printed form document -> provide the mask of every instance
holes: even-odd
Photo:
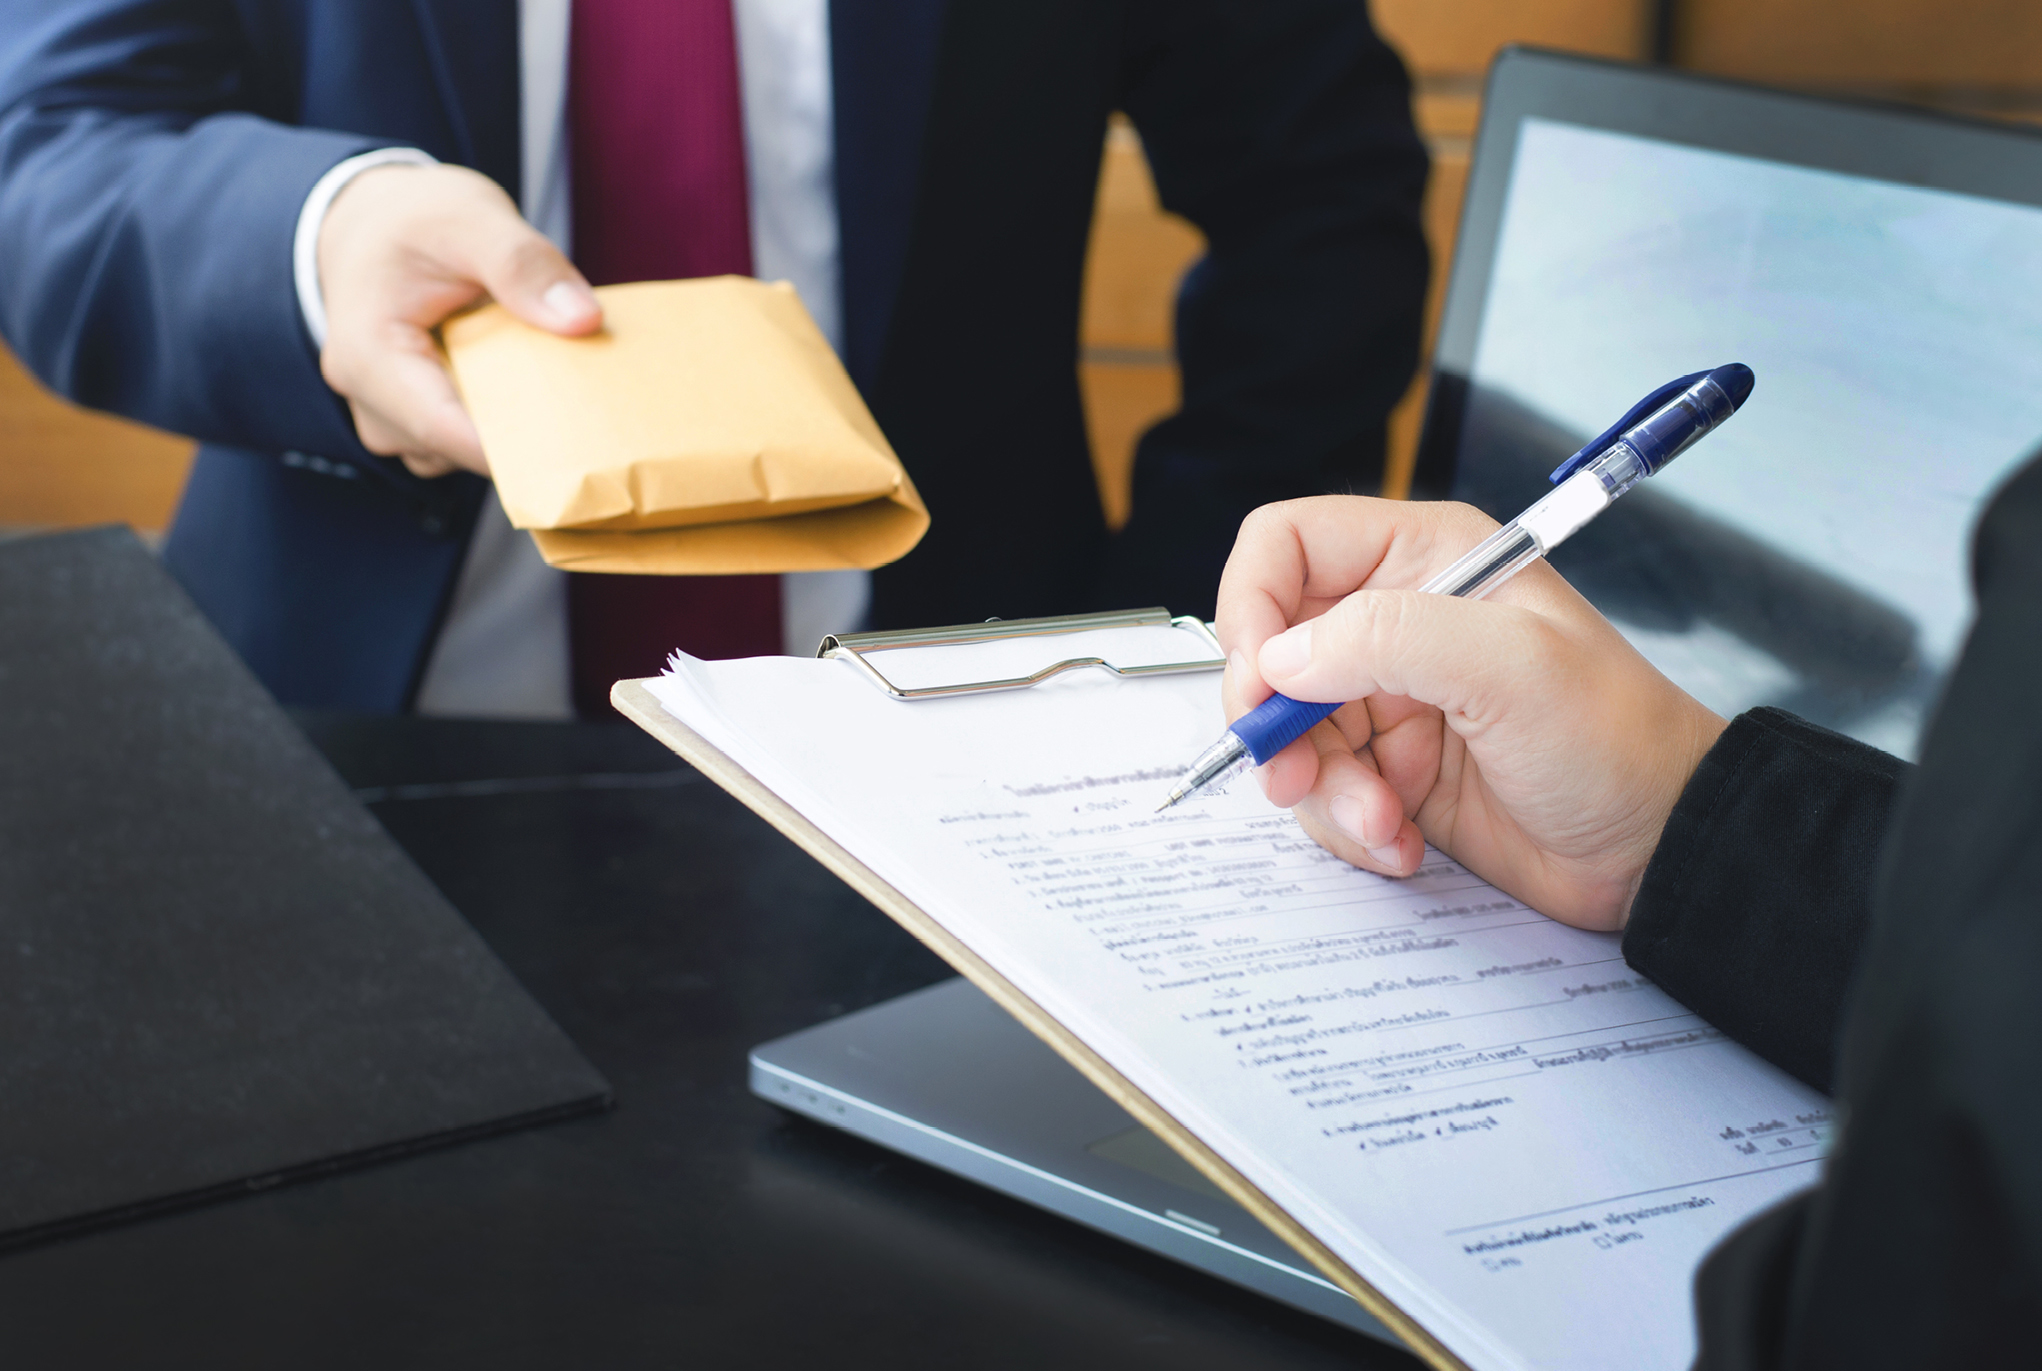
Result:
[[[901,702],[842,660],[773,658],[707,663],[682,658],[648,688],[659,703],[915,903],[1205,1143],[1469,1368],[1686,1368],[1694,1353],[1691,1278],[1704,1253],[1740,1221],[1814,1181],[1832,1124],[1828,1100],[1728,1040],[1626,966],[1616,938],[1553,923],[1436,852],[1403,881],[1363,873],[1323,851],[1247,777],[1219,796],[1151,813],[1183,765],[1223,729],[1215,673],[1131,679],[1077,671],[1025,690]],[[892,678],[980,679],[1021,649],[1013,642],[872,654]],[[1175,629],[1097,630],[1098,650],[1055,639],[1056,658],[1094,649],[1123,665],[1185,657]]]

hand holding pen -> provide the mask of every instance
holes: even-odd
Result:
[[[1601,928],[1619,924],[1678,786],[1723,725],[1655,671],[1538,556],[1732,412],[1749,388],[1748,371],[1718,369],[1720,398],[1683,431],[1667,413],[1709,376],[1686,377],[1652,396],[1560,470],[1555,494],[1485,540],[1490,521],[1466,507],[1333,497],[1266,508],[1245,524],[1222,586],[1218,627],[1230,651],[1229,714],[1248,704],[1289,711],[1270,685],[1303,697],[1307,730],[1346,701],[1357,701],[1304,740],[1260,738],[1264,785],[1276,803],[1295,806],[1312,835],[1356,864],[1396,875],[1416,869],[1426,840],[1449,842],[1456,856],[1553,916]],[[1487,593],[1528,567],[1494,603],[1401,588],[1447,580]],[[1596,481],[1602,498],[1584,498],[1586,480]],[[1235,722],[1253,735],[1253,709]]]

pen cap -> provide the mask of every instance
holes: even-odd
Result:
[[[1709,379],[1722,388],[1730,400],[1733,411],[1740,409],[1751,393],[1755,384],[1755,376],[1751,368],[1741,363],[1732,363],[1715,369],[1709,373]]]
[[[1686,388],[1673,399],[1624,433],[1621,439],[1633,448],[1647,466],[1647,474],[1654,474],[1737,411],[1755,383],[1751,369],[1741,364],[1731,364],[1715,369]]]

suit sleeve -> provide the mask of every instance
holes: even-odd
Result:
[[[2042,460],[2008,482],[1982,519],[1974,548],[1977,619],[1923,738],[1921,766],[1897,801],[1878,862],[1847,863],[1848,831],[1837,848],[1803,852],[1814,876],[1871,888],[1872,915],[1856,963],[1837,1076],[1842,1129],[1817,1187],[1746,1224],[1710,1254],[1696,1281],[1700,1371],[1796,1371],[1817,1367],[1890,1368],[2042,1366],[2042,1003],[2042,729],[2033,700],[2042,671]],[[1862,773],[1834,770],[1824,804],[1843,819]],[[1816,955],[1823,950],[1786,944],[1777,953]],[[1796,842],[1810,831],[1802,825],[1782,835]]]
[[[239,66],[247,47],[231,4],[132,0],[43,0],[0,7],[0,332],[47,385],[74,400],[200,439],[268,451],[298,449],[367,462],[341,402],[325,384],[299,312],[290,259],[294,222],[309,190],[326,170],[377,141],[272,122],[240,107],[251,80]]]
[[[1133,517],[1111,553],[1110,598],[1210,615],[1222,567],[1242,518],[1260,503],[1334,491],[1374,494],[1381,481],[1386,417],[1407,386],[1416,358],[1429,263],[1419,215],[1428,163],[1412,122],[1408,79],[1399,60],[1371,29],[1365,6],[1346,0],[1135,0],[1128,10],[1121,103],[1141,133],[1163,205],[1203,230],[1209,251],[1181,283],[1175,340],[1183,382],[1182,407],[1145,434],[1137,453]]]
[[[1769,707],[1739,715],[1706,756],[1678,801],[1642,882],[1622,944],[1628,963],[1728,1035],[1820,1090],[1833,1091],[1837,1038],[1846,994],[1868,931],[1879,851],[1907,766],[1886,753]]]

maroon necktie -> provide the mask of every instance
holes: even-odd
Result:
[[[746,170],[732,0],[576,0],[572,7],[568,106],[575,259],[593,285],[752,272]],[[608,689],[618,679],[655,675],[676,646],[704,659],[760,655],[780,652],[780,590],[777,576],[669,577],[573,574],[568,582],[574,702],[582,717],[609,717]]]

